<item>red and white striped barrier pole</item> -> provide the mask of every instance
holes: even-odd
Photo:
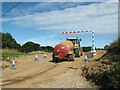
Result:
[[[92,32],[92,36],[93,42],[92,40],[93,44],[92,50],[93,49],[92,51],[94,56],[95,55],[96,55],[95,47],[94,42],[94,32]]]
[[[76,31],[66,32],[62,32],[60,35],[60,42],[62,42],[62,34],[71,33],[77,33],[88,32],[92,32],[92,49],[93,55],[96,55],[96,52],[94,42],[94,31],[92,30],[88,31]]]
[[[61,43],[62,41],[62,34],[61,32],[60,37]]]

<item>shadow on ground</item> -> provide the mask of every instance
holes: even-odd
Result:
[[[64,62],[73,62],[67,59],[61,59],[57,61],[55,60],[50,60],[49,62],[57,63]]]

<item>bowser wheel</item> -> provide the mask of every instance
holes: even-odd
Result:
[[[55,60],[56,62],[56,59],[54,53],[53,54],[52,58],[54,62]]]
[[[74,61],[74,55],[72,54],[71,53],[68,57],[68,58],[70,61]]]
[[[58,58],[54,57],[53,58],[53,62],[59,62],[60,60]]]
[[[76,57],[80,57],[80,50],[78,49],[75,50],[75,55]]]
[[[55,62],[59,62],[61,60],[57,58],[56,58],[53,52],[52,61]]]

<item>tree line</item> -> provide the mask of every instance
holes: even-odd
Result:
[[[2,48],[5,49],[5,48],[12,49],[17,49],[21,52],[25,52],[26,53],[34,51],[39,51],[40,50],[41,51],[52,52],[54,48],[51,46],[45,46],[47,47],[43,46],[40,46],[40,44],[32,42],[31,41],[27,42],[23,45],[18,44],[15,39],[14,39],[10,33],[1,33],[0,31],[0,36],[2,36]],[[84,53],[85,52],[91,51],[91,46],[87,46],[89,47],[82,47]],[[103,48],[105,49],[109,46],[107,45]],[[102,49],[96,48],[96,50],[100,50]]]
[[[28,52],[37,51],[42,50],[40,51],[52,52],[53,51],[53,47],[49,46],[44,47],[46,46],[43,47],[42,45],[41,47],[40,44],[36,43],[30,41],[25,43],[26,44],[21,45],[17,43],[15,39],[14,39],[10,33],[1,33],[0,31],[0,35],[2,39],[2,48],[5,49],[17,49],[18,51],[28,53]]]

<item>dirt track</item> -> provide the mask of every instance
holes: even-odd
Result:
[[[17,58],[16,57],[17,62],[16,64],[16,68],[15,70],[9,69],[4,70],[3,73],[2,78],[3,88],[90,88],[90,85],[86,80],[81,74],[82,73],[82,69],[81,69],[84,65],[85,64],[85,60],[84,56],[80,57],[81,58],[76,58],[75,61],[63,61],[59,63],[51,62],[51,58],[50,54],[47,54],[47,58],[45,59],[43,58],[43,54],[38,54],[38,57],[39,61],[34,61],[35,56],[33,55],[25,56],[21,56]]]

